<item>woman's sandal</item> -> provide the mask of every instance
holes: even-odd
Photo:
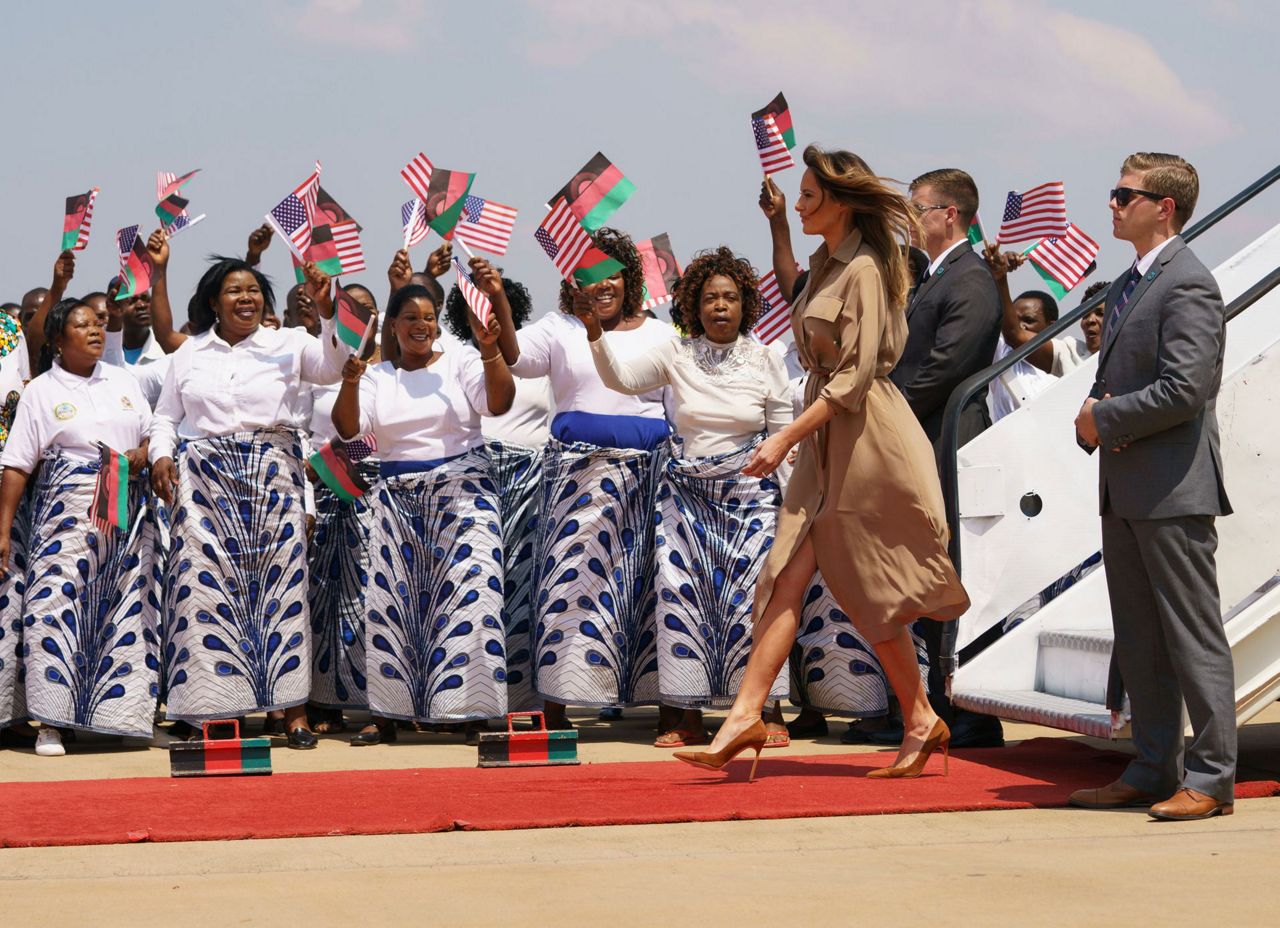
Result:
[[[785,729],[780,730],[768,730],[764,748],[782,748],[790,746],[790,733]]]
[[[693,731],[676,728],[661,735],[654,741],[653,746],[660,748],[679,748],[708,744],[709,738],[706,731]]]

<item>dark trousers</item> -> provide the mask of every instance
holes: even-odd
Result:
[[[1232,800],[1237,752],[1233,659],[1222,624],[1215,560],[1217,537],[1213,516],[1186,516],[1166,519],[1126,520],[1109,513],[1102,515],[1103,554],[1115,634],[1115,655],[1130,699],[1134,745],[1138,753],[1121,778],[1132,787],[1165,798],[1183,785],[1221,801]],[[1184,700],[1193,731],[1184,756],[1183,711]]]

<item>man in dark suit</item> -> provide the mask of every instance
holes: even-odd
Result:
[[[950,395],[961,382],[992,364],[1003,315],[1002,304],[988,266],[967,241],[968,229],[979,207],[978,191],[971,176],[959,169],[937,169],[917,177],[910,186],[910,197],[924,232],[917,244],[928,255],[928,267],[907,308],[908,337],[902,356],[889,376],[907,400],[936,449],[940,441],[944,411]],[[931,701],[952,726],[954,747],[999,746],[1003,744],[1001,724],[993,717],[963,711],[953,712],[945,695],[945,682],[940,668],[942,624],[923,618],[918,625],[929,654]],[[959,425],[959,443],[963,444],[990,426],[985,388],[964,405]]]
[[[1100,450],[1100,503],[1103,550],[1115,636],[1115,655],[1130,698],[1136,756],[1119,779],[1101,788],[1073,792],[1071,804],[1088,808],[1148,805],[1153,818],[1188,821],[1232,812],[1236,752],[1235,679],[1230,648],[1223,628],[1216,574],[1216,517],[1232,512],[1224,487],[1215,406],[1222,375],[1225,329],[1225,309],[1216,281],[1178,235],[1196,206],[1199,179],[1192,165],[1172,154],[1138,153],[1126,159],[1111,199],[1114,237],[1132,243],[1138,255],[1130,272],[1115,281],[1108,294],[1096,381],[1075,422],[1080,446]],[[1185,701],[1194,734],[1183,755],[1182,708]]]

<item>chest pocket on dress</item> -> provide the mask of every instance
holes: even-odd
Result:
[[[809,351],[823,371],[828,372],[834,370],[839,354],[840,341],[839,332],[839,320],[843,310],[844,299],[833,296],[821,295],[813,298],[804,309],[802,322]]]

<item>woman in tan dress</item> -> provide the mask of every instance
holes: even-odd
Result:
[[[807,376],[804,412],[791,425],[762,442],[743,473],[754,477],[772,473],[798,443],[799,453],[779,518],[775,542],[755,590],[753,648],[737,699],[707,752],[678,752],[675,757],[697,766],[718,769],[745,749],[761,750],[767,736],[759,716],[773,679],[789,654],[797,632],[803,593],[819,568],[841,608],[875,650],[904,713],[905,738],[895,763],[868,775],[884,777],[918,776],[932,750],[947,746],[950,732],[928,704],[908,626],[918,618],[955,619],[970,603],[947,553],[948,530],[933,451],[909,406],[888,377],[906,344],[908,273],[900,242],[917,222],[908,200],[870,172],[857,155],[810,146],[804,153],[805,172],[796,206],[805,233],[825,239],[811,258],[809,279],[793,307],[793,332]]]

